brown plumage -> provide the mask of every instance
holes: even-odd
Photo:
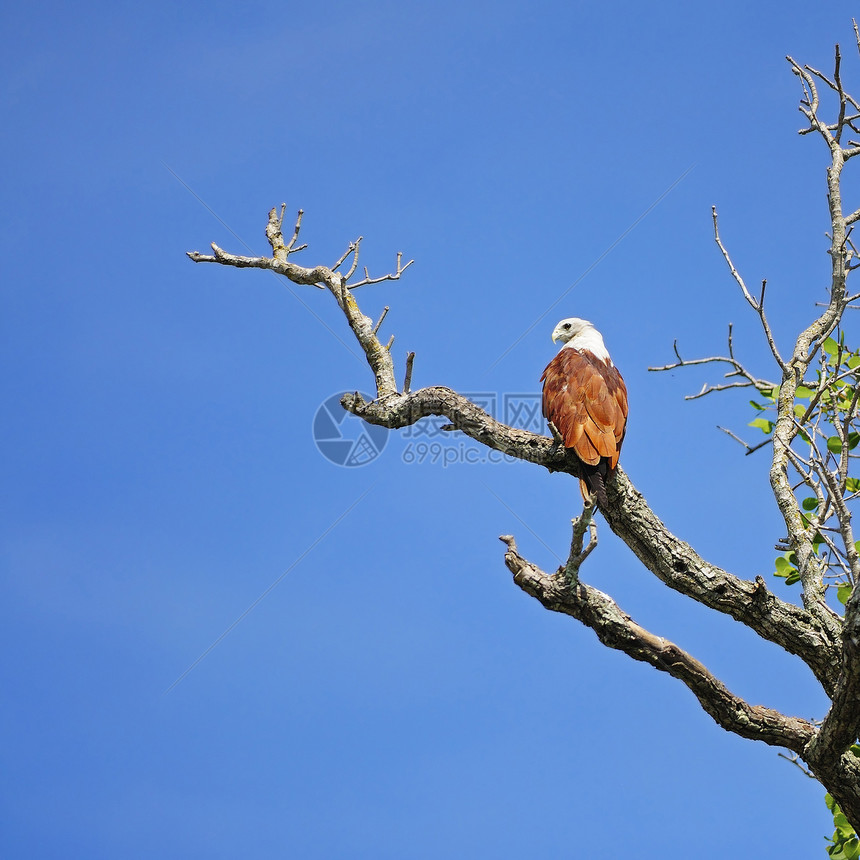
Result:
[[[564,345],[548,365],[541,378],[543,385],[543,414],[557,429],[565,447],[575,455],[582,468],[580,483],[583,499],[595,493],[599,507],[605,508],[607,503],[604,482],[616,467],[625,433],[628,410],[626,386],[620,374],[613,364],[599,333],[588,321],[572,318],[560,321],[553,333],[553,340],[564,340]]]

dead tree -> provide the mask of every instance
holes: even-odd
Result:
[[[729,355],[685,361],[676,350],[677,361],[658,370],[703,363],[726,363],[728,381],[704,389],[698,396],[728,388],[751,387],[771,406],[776,416],[764,426],[771,452],[770,485],[786,527],[786,564],[802,587],[802,608],[769,591],[761,575],[750,582],[712,564],[666,528],[620,467],[607,483],[606,521],[649,571],[669,587],[718,612],[725,613],[806,663],[832,702],[828,713],[819,724],[744,701],[684,649],[635,623],[609,596],[581,581],[579,568],[595,545],[589,507],[576,519],[569,560],[555,572],[546,572],[520,555],[513,536],[503,536],[506,564],[518,586],[553,611],[567,614],[594,630],[601,642],[678,679],[692,691],[705,711],[726,731],[784,749],[803,762],[836,800],[855,829],[860,829],[860,760],[851,749],[860,732],[860,590],[852,587],[860,578],[860,566],[849,509],[860,485],[849,476],[858,407],[860,355],[840,346],[839,362],[826,361],[845,311],[858,296],[849,295],[846,282],[857,255],[850,237],[851,225],[860,218],[860,209],[844,214],[841,193],[842,168],[860,152],[860,142],[848,138],[859,134],[860,104],[843,89],[838,45],[833,78],[787,58],[804,89],[800,109],[809,123],[800,134],[815,133],[826,142],[830,155],[827,188],[831,226],[829,253],[832,269],[829,301],[812,324],[799,334],[790,353],[783,355],[777,347],[765,313],[765,283],[756,297],[750,292],[721,241],[713,211],[715,239],[746,302],[758,316],[778,370],[779,382],[771,382],[752,373],[736,358],[729,330]],[[356,299],[356,288],[398,279],[409,266],[398,253],[394,272],[374,278],[359,266],[360,238],[331,266],[304,267],[293,262],[303,218],[300,210],[291,238],[284,240],[284,206],[270,211],[265,229],[272,256],[235,256],[212,244],[213,254],[188,253],[193,261],[272,270],[295,284],[321,288],[332,294],[362,349],[376,380],[376,397],[368,402],[356,392],[343,396],[342,407],[367,422],[393,429],[406,427],[428,416],[445,416],[447,429],[461,431],[485,446],[542,467],[579,477],[576,464],[553,439],[504,425],[458,393],[442,385],[411,390],[414,353],[410,353],[399,385],[391,352],[392,339],[385,345],[379,337],[380,324],[362,313]],[[828,577],[840,577],[845,606],[844,617],[826,603]],[[835,97],[838,112],[832,123],[820,118],[819,87]],[[824,428],[829,421],[842,445],[833,445]],[[592,537],[584,551],[581,544],[588,530]],[[854,391],[834,401],[846,387]]]

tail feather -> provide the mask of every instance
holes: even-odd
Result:
[[[602,510],[606,510],[608,503],[605,486],[605,478],[608,470],[606,463],[602,462],[596,466],[590,466],[586,464],[582,464],[583,477],[580,480],[580,488],[584,499],[591,495],[596,497],[598,507]]]

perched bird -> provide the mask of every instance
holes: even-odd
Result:
[[[542,405],[544,417],[556,428],[566,449],[573,452],[581,467],[580,487],[584,500],[596,494],[597,504],[604,510],[607,504],[605,480],[617,466],[620,450],[625,434],[628,407],[626,386],[620,374],[613,364],[601,335],[590,322],[577,318],[567,318],[558,323],[552,334],[552,342],[563,341],[563,346],[545,369],[541,378],[543,385]]]

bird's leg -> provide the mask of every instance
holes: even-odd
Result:
[[[560,433],[555,425],[550,419],[547,423],[555,444],[558,445],[563,445],[563,439]]]

